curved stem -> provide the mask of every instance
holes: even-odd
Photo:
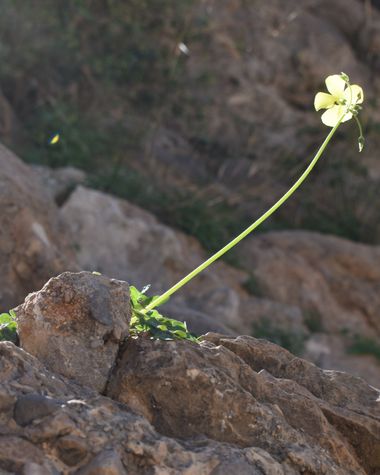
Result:
[[[359,131],[358,144],[359,148],[359,152],[363,152],[362,151],[364,147],[364,143],[365,139],[364,139],[362,127],[360,122],[356,115],[354,115],[355,120],[357,124]]]
[[[354,115],[354,118],[357,124],[359,131],[359,135],[360,133],[359,137],[364,137],[363,134],[363,130],[360,122],[356,115]]]
[[[151,302],[144,310],[145,312],[151,310],[165,302],[168,298],[202,271],[232,248],[248,235],[268,218],[291,196],[304,181],[312,170],[323,153],[328,144],[344,118],[345,113],[332,129],[327,136],[312,160],[309,165],[300,177],[286,193],[269,209],[259,218],[241,233],[221,249],[183,278],[168,290],[156,299]]]

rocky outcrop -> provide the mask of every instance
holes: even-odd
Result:
[[[31,168],[26,165],[2,145],[0,145],[0,206],[1,212],[0,225],[0,309],[5,310],[22,302],[28,293],[41,287],[48,278],[65,270],[77,268],[67,234],[58,215],[58,210],[36,175]]]
[[[1,384],[0,403],[1,433],[0,470],[3,475],[17,474],[30,475],[34,474],[131,475],[156,473],[172,475],[225,474],[232,470],[242,474],[258,473],[265,466],[267,471],[273,469],[280,474],[284,473],[280,464],[259,448],[242,448],[215,442],[204,437],[194,441],[178,440],[164,436],[155,430],[149,422],[126,406],[77,385],[49,371],[35,358],[10,343],[4,342],[0,344]]]
[[[104,390],[109,373],[115,362],[121,342],[125,339],[128,333],[130,317],[129,286],[124,282],[84,272],[78,274],[65,273],[56,278],[50,279],[41,291],[29,295],[23,304],[16,309],[18,320],[18,330],[21,346],[52,370],[100,392]]]
[[[0,342],[0,419],[1,435],[0,468],[4,473],[125,474],[147,474],[151,473],[196,475],[253,474],[299,474],[376,475],[380,469],[380,391],[367,385],[364,381],[344,373],[325,371],[271,343],[250,337],[228,337],[209,333],[199,344],[186,341],[160,341],[144,337],[120,339],[117,354],[102,395],[89,387],[86,381],[99,378],[98,365],[83,365],[87,380],[73,381],[53,370],[55,363],[34,349],[34,353],[42,358],[46,366],[25,349],[34,340],[48,352],[59,352],[67,340],[78,339],[78,345],[72,345],[70,353],[63,349],[66,365],[84,360],[85,340],[79,341],[81,316],[88,315],[91,308],[88,297],[94,287],[112,288],[113,283],[102,277],[81,273],[63,275],[51,281],[39,292],[29,297],[23,307],[18,309],[22,349],[8,342]],[[101,298],[96,307],[120,305],[123,299],[108,290],[100,294]],[[27,310],[33,301],[35,305],[28,315],[38,317],[41,331],[31,335],[25,328]],[[92,347],[91,359],[110,365],[102,346]],[[42,331],[53,327],[56,321],[54,338],[46,339]],[[115,283],[123,296],[125,284]],[[70,286],[72,292],[67,304],[62,296],[70,294]]]
[[[332,473],[343,468],[348,473],[375,473],[379,469],[380,431],[379,392],[360,380],[342,373],[324,372],[313,365],[268,342],[250,337],[227,338],[209,333],[200,346],[173,342],[166,345],[160,341],[135,340],[129,341],[108,387],[108,394],[144,415],[159,432],[171,437],[192,438],[201,433],[211,439],[243,447],[254,446],[264,450],[285,467],[289,464],[297,473],[306,469],[311,473]]]

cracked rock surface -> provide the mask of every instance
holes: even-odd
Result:
[[[274,344],[248,336],[228,337],[213,333],[205,335],[200,344],[183,341],[160,341],[142,337],[135,339],[128,337],[129,307],[125,304],[129,294],[126,283],[87,273],[66,273],[49,281],[40,292],[30,295],[18,310],[21,349],[9,342],[0,343],[0,474],[166,474],[207,475],[242,474],[291,475],[302,474],[375,475],[380,473],[380,392],[360,379],[341,372],[323,370]],[[88,345],[92,335],[102,336],[106,331],[112,333],[112,351],[101,345]]]
[[[21,345],[24,349],[35,356],[50,369],[100,392],[104,390],[111,369],[118,353],[120,344],[127,335],[130,321],[129,288],[127,283],[87,272],[73,273],[66,272],[55,278],[50,279],[40,291],[29,295],[23,304],[16,309],[18,320],[18,328]]]

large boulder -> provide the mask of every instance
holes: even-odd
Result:
[[[51,277],[66,270],[73,270],[77,269],[69,238],[58,214],[58,210],[35,172],[29,167],[23,163],[10,151],[0,144],[0,304],[0,310],[6,310],[22,302],[28,293],[38,289]]]
[[[50,369],[76,381],[99,391],[103,391],[119,351],[119,346],[127,336],[130,318],[130,297],[128,285],[124,282],[85,272],[77,273],[66,272],[56,278],[51,278],[40,291],[28,295],[24,303],[16,308],[19,335],[21,346],[31,354],[35,356]]]

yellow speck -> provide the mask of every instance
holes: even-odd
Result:
[[[50,145],[53,145],[58,143],[60,139],[60,135],[59,134],[55,134],[50,140]]]

